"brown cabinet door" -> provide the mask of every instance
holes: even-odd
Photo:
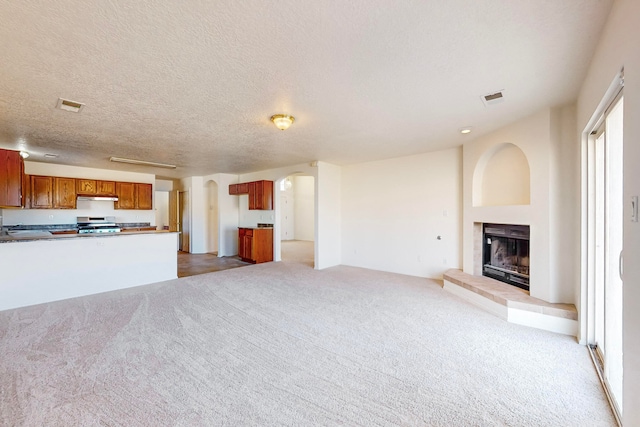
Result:
[[[152,184],[136,183],[136,209],[143,210],[151,210],[153,207],[153,201]]]
[[[95,195],[97,192],[97,181],[89,179],[76,179],[76,190],[78,194],[85,195]]]
[[[114,207],[116,209],[129,209],[131,210],[136,208],[136,184],[134,183],[116,182],[116,194],[118,197],[118,201],[115,202]]]
[[[238,193],[238,185],[236,184],[232,184],[230,185],[229,186],[229,195],[237,195]]]
[[[249,192],[249,184],[251,183],[239,183],[241,184],[237,184],[237,194],[248,194]]]
[[[73,178],[68,178],[54,177],[54,188],[53,207],[56,209],[75,209],[77,196],[76,189],[76,180]]]
[[[246,234],[243,238],[243,249],[241,257],[242,257],[243,259],[255,261],[253,259],[253,254],[252,250],[253,244],[253,237]]]
[[[6,150],[0,150],[0,207],[19,207],[23,206],[22,197],[22,184],[24,167],[22,158],[18,151]]]
[[[115,194],[116,194],[115,183],[115,181],[102,181],[98,180],[97,183],[97,190],[96,195],[105,196],[111,196]]]
[[[256,192],[256,182],[251,182],[249,183],[248,184],[248,209],[251,210],[256,210],[256,196],[255,198]]]
[[[53,209],[53,178],[48,176],[41,176],[31,175],[30,179],[31,195],[31,208],[38,209]]]

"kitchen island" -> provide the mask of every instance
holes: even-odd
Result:
[[[0,236],[0,310],[4,310],[153,283],[177,278],[177,257],[176,253],[178,233],[165,231],[141,231],[137,232],[94,234],[67,234],[51,235],[32,233],[11,236],[7,234]]]

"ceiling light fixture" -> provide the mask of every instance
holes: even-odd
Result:
[[[460,133],[463,134],[467,134],[471,133],[472,129],[472,128],[467,126],[460,129]]]
[[[28,152],[24,151],[20,151],[20,156],[24,159],[28,158],[31,155]]]
[[[175,169],[177,166],[175,165],[159,163],[147,161],[140,160],[130,159],[115,157],[110,157],[110,161],[113,162],[132,164],[139,165],[158,167],[171,169]]]
[[[285,130],[288,129],[295,120],[293,116],[281,114],[276,114],[271,117],[271,121],[281,130]]]

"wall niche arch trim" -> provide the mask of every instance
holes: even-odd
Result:
[[[530,205],[531,181],[529,163],[525,154],[517,145],[510,143],[501,143],[493,146],[482,155],[476,165],[473,176],[473,186],[472,203],[474,207],[489,206]]]

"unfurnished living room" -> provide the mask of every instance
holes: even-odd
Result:
[[[640,227],[638,213],[640,146],[640,3],[636,0],[566,0],[336,1],[96,2],[9,0],[0,4],[0,420],[1,426],[317,426],[640,426]]]

